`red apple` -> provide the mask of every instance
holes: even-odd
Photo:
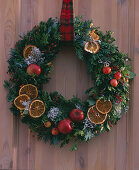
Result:
[[[58,128],[52,128],[51,132],[53,136],[54,135],[58,135],[59,133],[59,132]]]
[[[111,86],[116,87],[117,87],[118,83],[116,79],[112,79],[110,82]]]
[[[70,114],[70,118],[74,121],[77,122],[81,122],[84,118],[84,114],[82,110],[78,109],[73,109]]]
[[[69,134],[72,130],[73,129],[72,125],[72,121],[68,118],[65,119],[60,121],[58,125],[58,129],[60,133],[65,134]]]
[[[116,72],[114,75],[115,79],[118,80],[121,78],[121,73],[120,72]]]
[[[27,73],[32,76],[33,76],[33,74],[39,75],[41,73],[41,69],[40,66],[39,66],[36,64],[30,64],[27,68]]]
[[[111,73],[111,67],[103,67],[103,72],[104,74],[108,74]]]

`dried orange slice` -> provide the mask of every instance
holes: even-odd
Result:
[[[24,85],[24,86],[20,88],[19,93],[19,95],[25,94],[29,96],[31,98],[29,99],[34,99],[38,96],[38,92],[37,87],[31,84],[26,84],[28,85]]]
[[[39,118],[43,113],[44,115],[45,110],[45,106],[43,102],[44,101],[39,100],[36,100],[32,101],[29,107],[29,112],[30,116],[34,118]]]
[[[30,55],[31,55],[32,48],[37,46],[33,45],[28,45],[24,48],[23,53],[24,58],[26,58]]]
[[[30,97],[25,94],[23,94],[15,98],[14,103],[14,104],[18,109],[23,110],[24,110],[26,106],[24,105],[23,104],[24,101],[29,101],[30,98],[28,98]]]
[[[88,109],[87,116],[90,121],[95,124],[100,124],[104,123],[105,119],[106,121],[107,115],[108,114],[102,114],[97,110],[95,105],[93,106]]]
[[[111,111],[112,107],[112,105],[111,101],[106,101],[103,99],[99,100],[99,98],[96,102],[96,107],[99,112],[103,114],[107,114]]]
[[[95,30],[93,30],[89,32],[90,38],[95,41],[99,40],[99,36],[95,33]]]
[[[96,54],[98,51],[100,47],[98,43],[93,41],[94,42],[86,42],[84,46],[84,50],[88,52]]]

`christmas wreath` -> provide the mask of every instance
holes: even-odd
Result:
[[[8,61],[9,65],[7,74],[11,75],[9,81],[5,81],[4,85],[8,90],[8,101],[12,103],[10,110],[12,111],[14,115],[21,117],[22,122],[26,123],[32,131],[36,133],[39,139],[43,139],[45,142],[49,140],[51,144],[57,145],[59,142],[61,147],[72,139],[75,141],[74,145],[70,150],[76,150],[78,142],[84,141],[88,142],[92,138],[99,135],[104,131],[109,131],[114,124],[121,118],[122,114],[126,112],[128,108],[128,99],[129,79],[132,79],[136,75],[131,71],[131,67],[128,63],[129,59],[126,54],[119,52],[118,48],[114,43],[115,40],[112,35],[113,34],[110,30],[104,33],[97,27],[94,27],[92,21],[83,21],[81,17],[76,17],[74,20],[74,38],[73,45],[78,57],[87,64],[89,74],[94,81],[94,86],[86,91],[88,98],[85,102],[74,96],[71,100],[65,99],[62,95],[57,92],[49,93],[43,90],[43,84],[48,83],[49,79],[50,79],[49,74],[53,68],[52,63],[60,49],[61,44],[60,23],[55,19],[50,19],[46,22],[42,22],[24,35],[20,37],[21,39],[16,43],[14,48],[10,51],[10,57]]]

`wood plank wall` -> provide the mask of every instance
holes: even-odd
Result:
[[[54,147],[37,140],[27,127],[14,117],[8,108],[9,104],[6,99],[7,92],[3,87],[3,83],[4,79],[8,79],[7,70],[7,61],[10,49],[18,39],[18,34],[22,34],[31,29],[34,25],[39,23],[42,20],[46,21],[50,17],[59,17],[60,15],[62,0],[0,0],[0,116],[0,169],[29,170],[139,170],[139,131],[139,106],[138,102],[139,96],[139,66],[138,68],[139,60],[139,0],[74,0],[74,7],[75,15],[83,15],[84,19],[93,19],[95,26],[101,26],[103,31],[111,29],[115,33],[115,37],[120,48],[124,52],[128,52],[133,61],[133,70],[138,74],[131,85],[131,98],[129,111],[109,133],[105,133],[98,137],[92,140],[87,144],[83,143],[76,152],[67,151],[71,144],[70,144],[61,149]],[[52,79],[49,84],[44,86],[44,89],[51,91],[57,90],[69,99],[74,94],[75,94],[83,99],[85,98],[84,92],[89,86],[91,84],[90,79],[87,74],[86,66],[79,60],[71,48],[63,47],[63,50],[58,54],[57,58],[54,62],[54,70],[52,75]]]

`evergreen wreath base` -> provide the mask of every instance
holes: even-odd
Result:
[[[75,96],[70,100],[65,99],[64,97],[57,92],[49,93],[43,90],[43,84],[48,83],[49,79],[50,79],[49,74],[52,69],[52,61],[56,58],[56,54],[60,51],[60,46],[62,45],[59,31],[60,23],[55,19],[50,19],[46,22],[42,22],[37,26],[23,36],[20,36],[20,40],[16,43],[14,48],[10,51],[10,57],[8,61],[9,64],[7,73],[10,75],[10,79],[5,81],[4,85],[8,90],[8,102],[12,103],[10,109],[13,114],[18,117],[20,116],[22,122],[27,124],[31,130],[31,131],[37,133],[38,139],[42,139],[46,142],[50,140],[50,144],[56,145],[60,143],[61,147],[72,139],[74,139],[75,142],[71,150],[76,150],[78,143],[84,141],[88,142],[92,138],[99,135],[104,131],[109,131],[114,124],[121,118],[122,114],[126,112],[128,108],[128,101],[129,79],[132,79],[136,75],[131,71],[131,67],[128,63],[129,59],[126,54],[120,52],[114,41],[115,41],[111,31],[104,33],[97,27],[93,27],[92,21],[83,21],[81,17],[76,17],[74,20],[74,26],[75,38],[73,44],[76,53],[79,58],[87,64],[88,69],[88,73],[94,81],[94,87],[86,90],[88,97],[87,101],[82,101]],[[37,99],[43,101],[45,108],[44,114],[37,118],[30,116],[28,107],[22,111],[15,106],[14,101],[17,96],[19,96],[19,91],[21,87],[28,84],[31,84],[37,87],[38,93]],[[112,103],[112,107],[105,120],[103,123],[92,123],[88,116],[88,110],[95,105],[98,100],[110,101]],[[71,130],[69,133],[65,134],[61,133],[58,128],[60,122],[66,118],[70,119],[72,123]],[[81,110],[85,116],[81,121],[72,121],[70,114],[74,109]],[[38,76],[37,73],[32,75],[28,73],[27,69],[30,64],[36,64],[41,68],[41,72]],[[34,53],[32,52],[26,59],[23,53],[24,50],[27,45],[33,45],[38,48],[34,48]],[[115,79],[115,75],[118,71],[122,76],[118,81],[117,79],[118,85],[114,86],[110,83],[112,79]],[[106,67],[111,67],[111,72],[107,74],[103,69]],[[90,36],[90,31],[95,31],[91,35],[96,36],[98,40]],[[99,47],[95,52],[90,51],[96,46]],[[91,45],[90,49],[85,47],[85,45]]]

